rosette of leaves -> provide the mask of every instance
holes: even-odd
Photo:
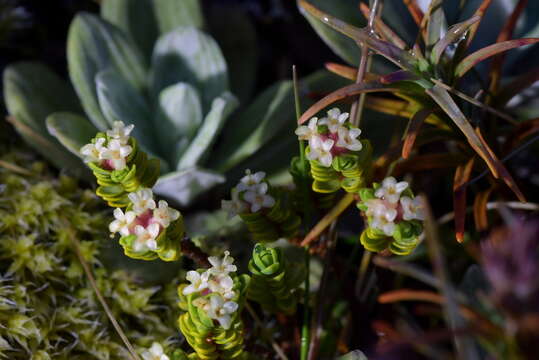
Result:
[[[384,58],[394,67],[366,74],[362,82],[356,79],[357,69],[346,65],[330,65],[331,70],[354,82],[326,96],[304,113],[298,123],[304,123],[324,109],[342,99],[367,93],[366,107],[392,116],[409,118],[408,126],[402,135],[403,142],[386,154],[387,165],[401,156],[427,170],[443,166],[455,168],[454,197],[457,240],[463,241],[467,186],[475,171],[488,170],[489,182],[485,181],[476,197],[477,211],[486,214],[486,202],[479,202],[479,196],[490,193],[491,181],[502,181],[520,201],[525,201],[524,195],[500,158],[508,156],[530,135],[535,133],[537,121],[530,116],[529,102],[518,95],[537,81],[539,74],[536,68],[526,72],[525,57],[532,58],[537,46],[527,46],[539,42],[536,25],[525,19],[518,21],[526,7],[526,2],[517,2],[505,20],[494,5],[497,1],[467,2],[454,2],[432,1],[424,13],[414,2],[406,2],[410,15],[412,34],[393,20],[405,13],[393,9],[406,6],[401,2],[386,1],[384,6],[371,9],[363,3],[339,1],[333,2],[298,0],[299,6],[327,42],[340,51],[354,47],[358,55],[360,46],[379,58]],[[436,142],[456,142],[460,145],[429,156],[420,154],[422,146]],[[374,20],[370,25],[347,22],[353,12],[350,7],[357,6],[364,15]],[[389,92],[400,100],[385,98],[376,93]],[[485,32],[480,30],[480,24],[499,28]],[[497,21],[490,21],[484,16],[496,16]],[[429,157],[436,156],[436,161],[429,162]],[[492,59],[488,66],[482,61]],[[526,37],[513,39],[517,35]]]
[[[148,348],[153,341],[170,344],[169,337],[177,332],[173,318],[176,299],[170,286],[163,288],[145,285],[135,280],[133,274],[122,271],[109,271],[101,265],[101,249],[107,236],[108,215],[100,206],[101,202],[91,190],[82,190],[74,179],[66,176],[52,177],[44,163],[35,161],[33,154],[18,149],[0,157],[3,162],[12,164],[14,170],[0,168],[0,250],[0,349],[0,358],[13,360],[44,359],[74,360],[79,359],[102,359],[119,360],[128,358],[129,354],[104,312],[85,274],[74,247],[74,238],[78,239],[80,253],[92,268],[97,286],[108,303],[113,314],[135,346]]]
[[[252,257],[248,265],[249,270],[252,274],[251,281],[248,290],[247,295],[249,299],[257,302],[267,311],[275,313],[279,312],[289,315],[295,313],[298,298],[297,289],[304,278],[304,272],[302,267],[290,266],[280,248],[275,248],[267,247],[262,244],[256,244],[253,250]]]
[[[289,153],[294,147],[292,86],[290,81],[279,82],[266,90],[249,105],[240,108],[236,93],[242,101],[249,99],[254,78],[256,46],[253,27],[246,16],[226,8],[214,17],[220,21],[205,21],[198,0],[181,1],[173,0],[108,0],[103,2],[100,17],[85,12],[75,16],[69,31],[67,51],[70,78],[75,91],[41,64],[21,63],[10,66],[3,75],[6,103],[14,126],[29,143],[58,166],[76,170],[78,150],[98,132],[110,127],[116,119],[137,126],[134,135],[141,148],[151,156],[161,158],[161,176],[154,189],[159,194],[174,200],[181,205],[187,205],[199,194],[224,181],[226,172],[233,176],[240,163],[258,161],[266,164],[269,172],[283,169],[276,155]],[[207,32],[215,28],[219,44]],[[225,15],[233,21],[222,24]],[[283,138],[281,134],[290,134],[289,139]],[[69,149],[73,154],[63,151],[62,147]]]
[[[423,226],[421,221],[414,219],[409,220],[399,219],[395,222],[395,227],[391,235],[386,234],[382,230],[372,226],[373,216],[366,216],[367,220],[367,226],[360,236],[360,242],[366,249],[372,252],[380,252],[386,249],[397,255],[408,255],[414,250],[419,243],[419,237],[423,231]],[[370,200],[378,198],[375,195],[376,190],[382,186],[378,183],[374,182],[371,188],[364,188],[359,191],[359,195],[362,200],[356,206],[362,211],[366,213],[369,209],[366,203]],[[401,196],[407,197],[413,200],[414,196],[412,190],[408,188],[402,192]],[[402,210],[398,210],[399,216],[402,216]]]
[[[202,307],[196,305],[196,300],[203,298],[209,299],[212,295],[200,293],[192,293],[187,296],[183,294],[183,290],[188,284],[183,284],[178,287],[179,303],[179,307],[184,313],[179,316],[178,321],[179,326],[182,333],[189,344],[195,352],[188,355],[188,359],[248,359],[249,355],[244,349],[244,326],[241,317],[241,313],[246,300],[246,294],[250,279],[248,275],[243,274],[238,276],[232,275],[234,283],[233,290],[235,294],[233,298],[228,300],[238,303],[238,308],[233,314],[229,328],[225,329],[215,321],[208,316]]]

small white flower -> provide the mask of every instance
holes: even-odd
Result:
[[[96,139],[95,143],[90,143],[85,145],[80,149],[80,153],[84,156],[84,163],[94,162],[98,162],[103,159],[102,156],[105,149],[104,144],[106,140],[104,137],[101,137]]]
[[[127,211],[124,213],[120,208],[116,208],[113,213],[115,220],[110,223],[109,228],[110,232],[113,233],[119,232],[122,236],[126,236],[130,234],[129,228],[135,219],[137,215],[132,211]]]
[[[238,303],[231,301],[224,302],[226,301],[218,294],[210,296],[210,304],[209,308],[207,312],[208,317],[217,320],[219,323],[225,330],[230,328],[231,323],[232,319],[231,315],[238,309]]]
[[[235,294],[233,290],[234,285],[233,280],[230,276],[226,275],[221,275],[219,276],[212,276],[208,281],[208,286],[210,290],[214,293],[218,293],[224,297],[225,299],[229,299],[233,298]]]
[[[331,152],[331,150],[334,144],[334,140],[330,139],[323,140],[319,137],[314,137],[311,141],[309,149],[309,153],[307,155],[307,160],[318,160],[323,166],[327,167],[331,166],[333,159]]]
[[[408,183],[404,181],[398,183],[394,177],[388,177],[383,180],[382,186],[375,191],[375,196],[379,198],[383,198],[391,203],[396,203],[399,201],[400,195],[408,186]]]
[[[116,170],[123,170],[126,166],[126,160],[127,156],[131,153],[132,147],[128,145],[123,145],[118,139],[110,140],[107,146],[102,153],[101,158],[105,159],[110,161],[112,167]]]
[[[151,347],[150,349],[146,350],[141,354],[143,359],[144,360],[168,360],[170,359],[164,352],[162,345],[156,342],[154,342]]]
[[[275,202],[274,198],[271,196],[266,194],[268,189],[267,183],[261,183],[254,188],[250,190],[245,192],[243,196],[244,200],[248,202],[251,206],[250,205],[250,210],[254,213],[263,208],[270,208],[274,206]]]
[[[298,136],[299,140],[306,140],[310,142],[310,140],[314,137],[318,135],[317,127],[318,117],[314,117],[310,119],[308,126],[303,126],[305,125],[300,126],[295,130],[295,134]]]
[[[413,199],[405,196],[400,199],[400,203],[402,207],[403,211],[403,220],[411,220],[415,219],[423,221],[425,217],[423,205],[421,199],[417,197]]]
[[[107,131],[107,135],[112,138],[115,139],[119,140],[122,145],[124,145],[128,143],[130,133],[131,133],[134,128],[134,127],[133,123],[127,126],[121,121],[115,121],[113,124],[113,129]]]
[[[157,244],[156,239],[159,234],[160,229],[158,223],[154,223],[147,226],[146,228],[140,225],[136,225],[134,229],[135,233],[137,237],[133,245],[133,250],[136,252],[141,252],[149,250],[157,250]]]
[[[170,222],[177,220],[180,216],[180,212],[175,209],[169,207],[167,202],[161,199],[158,203],[158,208],[154,209],[152,217],[154,221],[160,224],[163,228],[167,228],[170,224]]]
[[[153,193],[151,189],[147,188],[143,188],[135,192],[127,194],[129,199],[133,205],[133,211],[138,215],[142,214],[148,210],[152,210],[156,208],[156,204],[153,198]]]
[[[387,205],[394,205],[383,200],[377,199],[370,199],[365,202],[368,207],[367,213],[366,211],[367,216],[378,217],[385,217],[389,221],[393,221],[397,216],[397,210],[392,206]]]
[[[340,109],[336,108],[332,108],[327,112],[328,116],[327,118],[322,118],[319,123],[321,125],[327,125],[331,133],[336,133],[342,125],[349,117],[349,113],[341,113]]]
[[[229,250],[225,251],[222,260],[220,257],[212,256],[208,257],[208,261],[212,266],[208,271],[211,275],[220,276],[225,276],[232,272],[237,272],[237,267],[233,264],[234,258],[230,256]]]
[[[247,212],[247,205],[243,201],[239,199],[239,194],[237,189],[233,188],[231,191],[231,195],[232,199],[230,200],[221,200],[221,208],[228,213],[228,220],[239,214]]]
[[[338,130],[338,134],[339,138],[336,144],[336,146],[345,148],[352,151],[360,151],[362,148],[362,143],[358,140],[358,136],[361,134],[361,130],[358,128],[354,128],[348,129],[344,127],[340,127]]]
[[[236,188],[237,188],[238,193],[241,192],[248,190],[252,190],[254,187],[258,186],[265,177],[266,176],[265,172],[260,171],[253,174],[252,175],[250,169],[246,169],[246,175],[242,178]]]
[[[188,271],[186,275],[186,280],[192,283],[184,288],[182,292],[185,295],[187,295],[207,289],[209,284],[208,285],[209,272],[207,271],[201,274],[196,271]]]
[[[370,224],[373,228],[383,231],[385,235],[390,236],[392,235],[395,229],[395,224],[393,221],[389,220],[387,216],[374,216]]]
[[[201,309],[207,313],[209,311],[210,307],[210,302],[208,298],[206,297],[199,297],[195,299],[192,302],[193,305]]]

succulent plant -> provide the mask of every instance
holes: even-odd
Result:
[[[242,24],[245,31],[253,31],[244,15],[234,12],[235,26],[230,28],[219,26],[219,35],[232,61],[227,62],[217,42],[204,29],[204,20],[198,0],[181,1],[169,0],[157,1],[109,0],[103,2],[100,17],[87,13],[78,14],[70,26],[67,50],[70,79],[77,94],[63,81],[40,64],[21,63],[10,66],[4,73],[4,89],[11,122],[26,140],[59,167],[79,168],[76,158],[82,145],[86,144],[96,133],[112,126],[115,120],[136,125],[134,136],[141,148],[151,156],[161,158],[161,176],[155,187],[156,193],[173,199],[181,205],[187,205],[199,194],[225,180],[225,175],[253,155],[255,159],[261,154],[285,153],[294,145],[292,136],[287,140],[280,135],[293,128],[292,82],[282,81],[267,89],[249,105],[239,110],[239,101],[230,91],[237,92],[244,99],[248,98],[254,73],[245,76],[242,72],[253,68],[252,64],[242,65],[242,59],[226,40],[227,32]],[[251,36],[238,36],[239,47],[248,54],[255,41]],[[306,82],[315,83],[326,79],[317,75]],[[59,143],[69,149],[73,154],[63,151]],[[230,81],[228,68],[235,70]],[[262,156],[260,162],[268,160]]]

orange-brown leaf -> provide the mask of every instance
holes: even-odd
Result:
[[[475,224],[478,231],[485,231],[488,227],[487,204],[491,194],[494,189],[494,185],[488,189],[479,193],[475,198],[474,203],[473,211]]]
[[[453,189],[454,216],[456,238],[459,243],[463,242],[465,226],[466,206],[467,184],[472,172],[475,159],[473,156],[464,164],[459,165],[456,170],[454,178]]]
[[[374,27],[376,31],[383,39],[392,43],[396,46],[401,49],[406,49],[407,47],[406,42],[395,33],[389,26],[385,24],[381,18],[378,18],[374,23]],[[362,2],[360,2],[359,6],[362,13],[365,18],[369,19],[370,15],[370,11],[369,6]]]
[[[420,26],[424,15],[416,0],[403,0],[403,3],[407,6],[411,16],[418,26]]]
[[[402,156],[405,160],[408,158],[415,142],[415,141],[423,123],[426,119],[434,110],[432,109],[421,109],[415,113],[410,120],[408,128],[405,134],[402,150]]]

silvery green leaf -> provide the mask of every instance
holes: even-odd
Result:
[[[237,99],[230,92],[226,92],[214,100],[210,111],[206,116],[202,125],[184,153],[178,163],[177,169],[179,170],[191,167],[201,163],[204,156],[208,155],[211,146],[220,132],[227,118],[238,105]]]
[[[43,64],[31,62],[21,62],[10,65],[6,68],[3,75],[4,97],[7,109],[10,115],[16,117],[18,121],[22,122],[47,138],[49,137],[45,123],[46,117],[53,112],[60,111],[65,111],[82,112],[78,99],[76,94],[66,81],[63,80]]]
[[[159,178],[153,189],[158,195],[168,198],[183,206],[189,205],[195,197],[216,185],[224,182],[224,176],[216,172],[196,167],[170,173]]]
[[[100,108],[95,83],[96,74],[106,69],[112,69],[120,75],[137,91],[145,90],[146,82],[146,66],[143,58],[139,51],[129,38],[119,29],[106,21],[87,13],[83,13],[76,16],[71,25],[68,36],[67,52],[69,73],[73,84],[81,100],[83,107],[95,126],[102,130],[109,126]]]
[[[162,89],[179,82],[185,82],[194,86],[201,96],[203,109],[208,109],[215,98],[228,90],[228,79],[226,62],[215,40],[203,32],[193,27],[180,27],[169,33],[162,36],[157,42],[152,59],[152,88],[154,96],[158,96]]]
[[[171,163],[178,158],[186,147],[188,143],[195,135],[197,130],[201,124],[203,119],[202,108],[199,96],[195,88],[187,83],[178,83],[164,89],[159,96],[159,105],[155,122],[156,133],[158,134],[162,152],[164,154],[171,153],[170,149],[177,148],[170,158]]]
[[[78,157],[80,157],[80,149],[92,139],[97,134],[98,130],[90,121],[83,116],[77,114],[66,112],[57,112],[47,116],[46,123],[49,133],[57,139],[61,144]]]
[[[153,0],[154,8],[159,28],[162,34],[169,32],[180,26],[191,26],[201,28],[204,26],[204,20],[200,0]]]
[[[216,156],[212,160],[213,167],[222,171],[226,171],[245,159],[258,150],[274,136],[279,133],[284,126],[288,125],[293,129],[295,123],[294,119],[292,85],[292,81],[282,81],[275,84],[258,96],[252,104],[248,106],[246,110],[239,114],[229,121],[224,133],[223,143],[216,152]]]
[[[122,76],[111,69],[107,69],[99,72],[96,76],[95,86],[97,90],[98,99],[101,110],[107,122],[110,129],[115,121],[122,121],[126,124],[135,124],[133,135],[145,149],[156,151],[154,143],[151,115],[148,105],[142,95],[137,92]]]
[[[350,64],[355,65],[359,64],[360,52],[359,48],[355,41],[338,32],[319,20],[313,17],[306,12],[302,12],[315,31],[330,48],[336,54]],[[360,15],[356,1],[342,0],[334,0],[329,2],[326,0],[311,0],[310,3],[328,13],[348,23],[357,27],[361,27],[365,26],[365,21]]]
[[[215,38],[222,50],[229,70],[231,91],[239,98],[241,104],[246,103],[252,95],[256,79],[258,52],[256,33],[254,26],[248,15],[239,6],[225,5],[220,6],[215,6],[208,17],[211,33]]]
[[[154,10],[154,4],[157,1],[147,0],[108,0],[101,3],[100,11],[102,18],[115,25],[127,34],[139,48],[148,62],[151,58],[153,47],[159,33],[156,17]]]
[[[358,350],[354,350],[354,351],[348,353],[344,355],[337,358],[337,360],[368,360],[368,359],[362,351]]]

